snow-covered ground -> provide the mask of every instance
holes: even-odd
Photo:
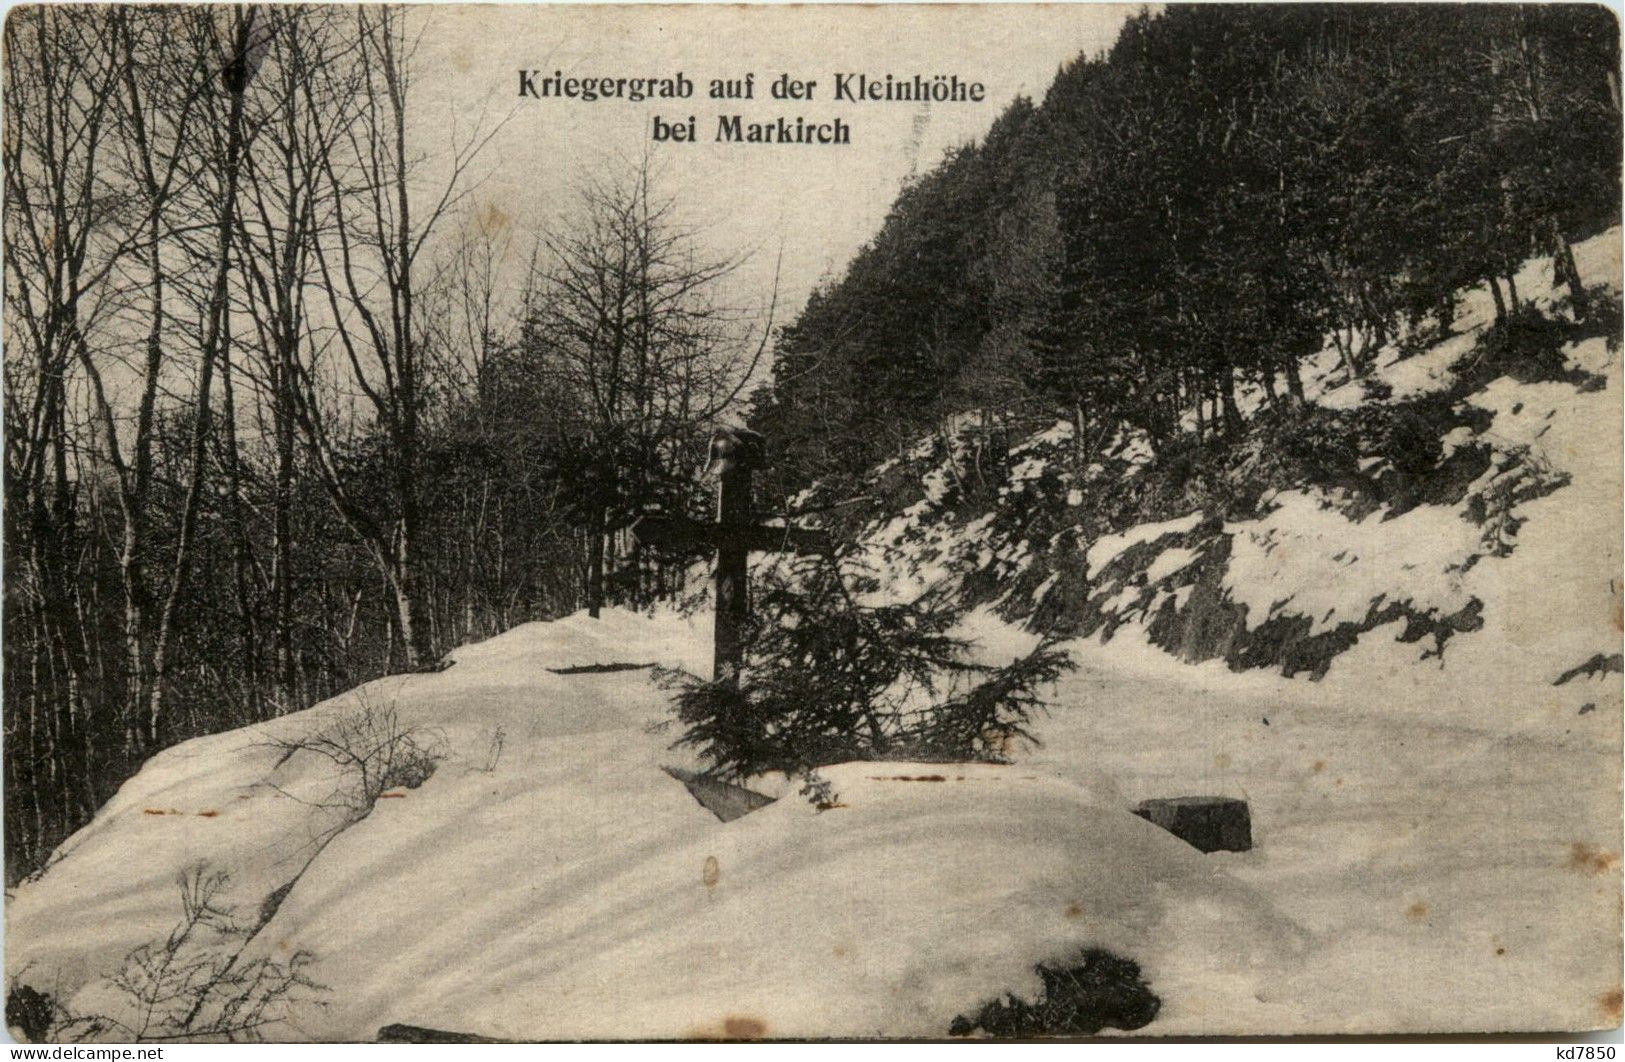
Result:
[[[687,766],[663,690],[647,669],[561,675],[547,669],[619,662],[707,668],[707,617],[607,615],[531,625],[456,651],[449,671],[391,678],[275,723],[191,741],[158,755],[6,905],[6,972],[75,1012],[142,1021],[110,979],[133,949],[164,938],[180,918],[179,876],[199,864],[230,875],[221,897],[253,935],[201,935],[188,948],[241,950],[238,966],[310,952],[321,1005],[296,1004],[268,1037],[365,1040],[396,1021],[507,1038],[834,1036],[944,1036],[952,1019],[1005,992],[1034,995],[1034,968],[1100,945],[1139,963],[1163,1007],[1145,1034],[1550,1029],[1608,1026],[1620,1021],[1620,675],[1564,673],[1620,649],[1620,358],[1598,338],[1570,349],[1573,364],[1607,381],[1603,389],[1497,380],[1470,397],[1490,426],[1449,441],[1526,454],[1568,483],[1518,503],[1511,551],[1493,551],[1456,505],[1352,517],[1306,492],[1282,491],[1258,519],[1234,521],[1224,587],[1253,623],[1284,607],[1329,627],[1402,594],[1441,614],[1478,600],[1482,626],[1455,634],[1442,656],[1430,641],[1402,642],[1404,619],[1360,633],[1318,681],[1181,661],[1148,643],[1145,606],[1110,639],[1071,642],[1080,669],[1060,682],[1032,747],[1008,765],[848,764],[824,769],[837,805],[819,811],[786,780],[760,779],[779,802],[723,825],[659,767]],[[896,594],[910,594],[965,556],[1011,580],[1028,555],[983,538],[991,516],[943,530],[931,525],[942,484],[927,483],[923,500],[874,530]],[[355,822],[351,775],[310,749],[288,753],[287,742],[328,733],[362,708],[392,719],[438,762],[420,787],[392,786]],[[1255,849],[1204,856],[1127,812],[1147,796],[1241,796],[1251,804]],[[1152,593],[1195,563],[1193,513],[1076,543],[1092,573],[1134,553]],[[1445,388],[1462,349],[1378,363],[1395,396]],[[968,625],[989,658],[1008,658],[1036,637],[981,610]],[[1586,275],[1618,277],[1618,230],[1579,248]],[[1362,400],[1325,366],[1305,375],[1311,394],[1327,404]],[[1487,301],[1472,294],[1461,327],[1482,327]],[[1012,489],[1049,489],[1036,461]],[[1536,263],[1518,285],[1549,299]],[[1501,466],[1494,460],[1472,489],[1491,490]]]
[[[1319,683],[1179,663],[1151,646],[1075,644],[1081,671],[1062,682],[1036,747],[1009,765],[852,764],[824,770],[842,805],[820,812],[785,786],[778,804],[722,825],[658,766],[676,762],[661,693],[644,670],[558,676],[543,669],[637,657],[699,667],[705,634],[674,615],[652,620],[614,613],[522,628],[460,652],[450,671],[371,683],[363,695],[431,738],[445,758],[427,783],[388,799],[309,858],[331,821],[301,800],[331,791],[324,763],[282,763],[264,736],[315,733],[325,716],[354,710],[352,697],[258,728],[188,742],[153,760],[8,908],[7,965],[13,976],[85,1013],[117,1013],[126,1000],[99,980],[133,947],[163,937],[180,917],[176,875],[199,862],[231,873],[226,900],[247,912],[305,869],[244,957],[311,952],[324,1006],[296,1007],[270,1037],[365,1040],[393,1021],[509,1037],[942,1036],[952,1018],[1003,992],[1034,993],[1033,966],[1100,945],[1138,961],[1164,1005],[1149,1034],[1582,1026],[1618,1020],[1618,692],[1613,676],[1581,683],[1598,706],[1584,715],[1416,700],[1356,677]],[[1195,793],[1244,796],[1253,810],[1255,850],[1203,856],[1125,811],[1140,798]],[[979,616],[987,652],[1018,648],[1029,636]]]
[[[1614,1025],[1620,1020],[1620,694],[1617,674],[1578,684],[1594,707],[1583,715],[1551,686],[1493,687],[1440,671],[1418,686],[1341,662],[1319,685],[1260,672],[1232,673],[1217,663],[1172,666],[1161,650],[1120,640],[1076,647],[1082,670],[1065,682],[1039,748],[1023,762],[1063,778],[1081,764],[1117,779],[1126,802],[1185,792],[1245,797],[1250,803],[1256,847],[1248,853],[1217,853],[1206,858],[1265,895],[1314,938],[1301,964],[1282,968],[1266,996],[1242,1011],[1214,1016],[1169,997],[1155,1030],[1213,1031],[1215,1026],[1284,1032],[1558,1029]]]

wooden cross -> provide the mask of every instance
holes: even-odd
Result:
[[[752,473],[764,463],[765,447],[761,434],[743,429],[720,429],[711,440],[708,471],[717,477],[717,512],[715,523],[696,521],[679,514],[645,514],[630,529],[638,543],[658,548],[716,548],[715,576],[714,680],[737,683],[743,660],[743,638],[749,615],[747,568],[749,551],[822,552],[828,550],[828,536],[822,531],[757,524],[752,503]]]

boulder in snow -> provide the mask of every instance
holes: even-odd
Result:
[[[1144,800],[1135,810],[1136,814],[1159,826],[1205,853],[1217,851],[1248,851],[1252,846],[1249,809],[1246,802],[1235,798],[1199,796]]]

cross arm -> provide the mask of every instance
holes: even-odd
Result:
[[[831,547],[828,532],[812,529],[755,525],[726,525],[697,521],[685,516],[672,514],[644,514],[631,526],[631,533],[639,544],[656,548],[697,550],[707,548],[742,547],[746,550],[806,554],[825,552]]]

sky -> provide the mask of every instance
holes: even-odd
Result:
[[[540,231],[568,216],[574,190],[592,172],[632,167],[646,152],[660,183],[713,257],[750,257],[734,278],[746,302],[765,309],[778,277],[777,324],[791,319],[820,280],[834,277],[878,227],[906,179],[930,170],[949,147],[978,139],[1011,101],[1022,94],[1040,100],[1062,62],[1107,48],[1136,6],[1111,4],[646,6],[528,5],[424,7],[414,13],[424,20],[414,59],[412,136],[430,173],[445,167],[451,146],[495,130],[472,169],[464,216],[512,230],[512,255],[522,264]],[[519,98],[520,69],[574,77],[670,77],[680,71],[696,85],[691,99],[643,101]],[[950,75],[986,86],[981,103],[836,102],[832,97],[835,73]],[[839,115],[852,127],[850,145],[755,145],[714,143],[718,113],[753,120],[800,116],[823,122]],[[695,115],[699,144],[654,143],[649,133],[655,116],[682,121]],[[811,101],[775,101],[767,90],[780,73],[818,81]],[[755,74],[754,100],[718,101],[706,98],[711,78],[743,78]]]

